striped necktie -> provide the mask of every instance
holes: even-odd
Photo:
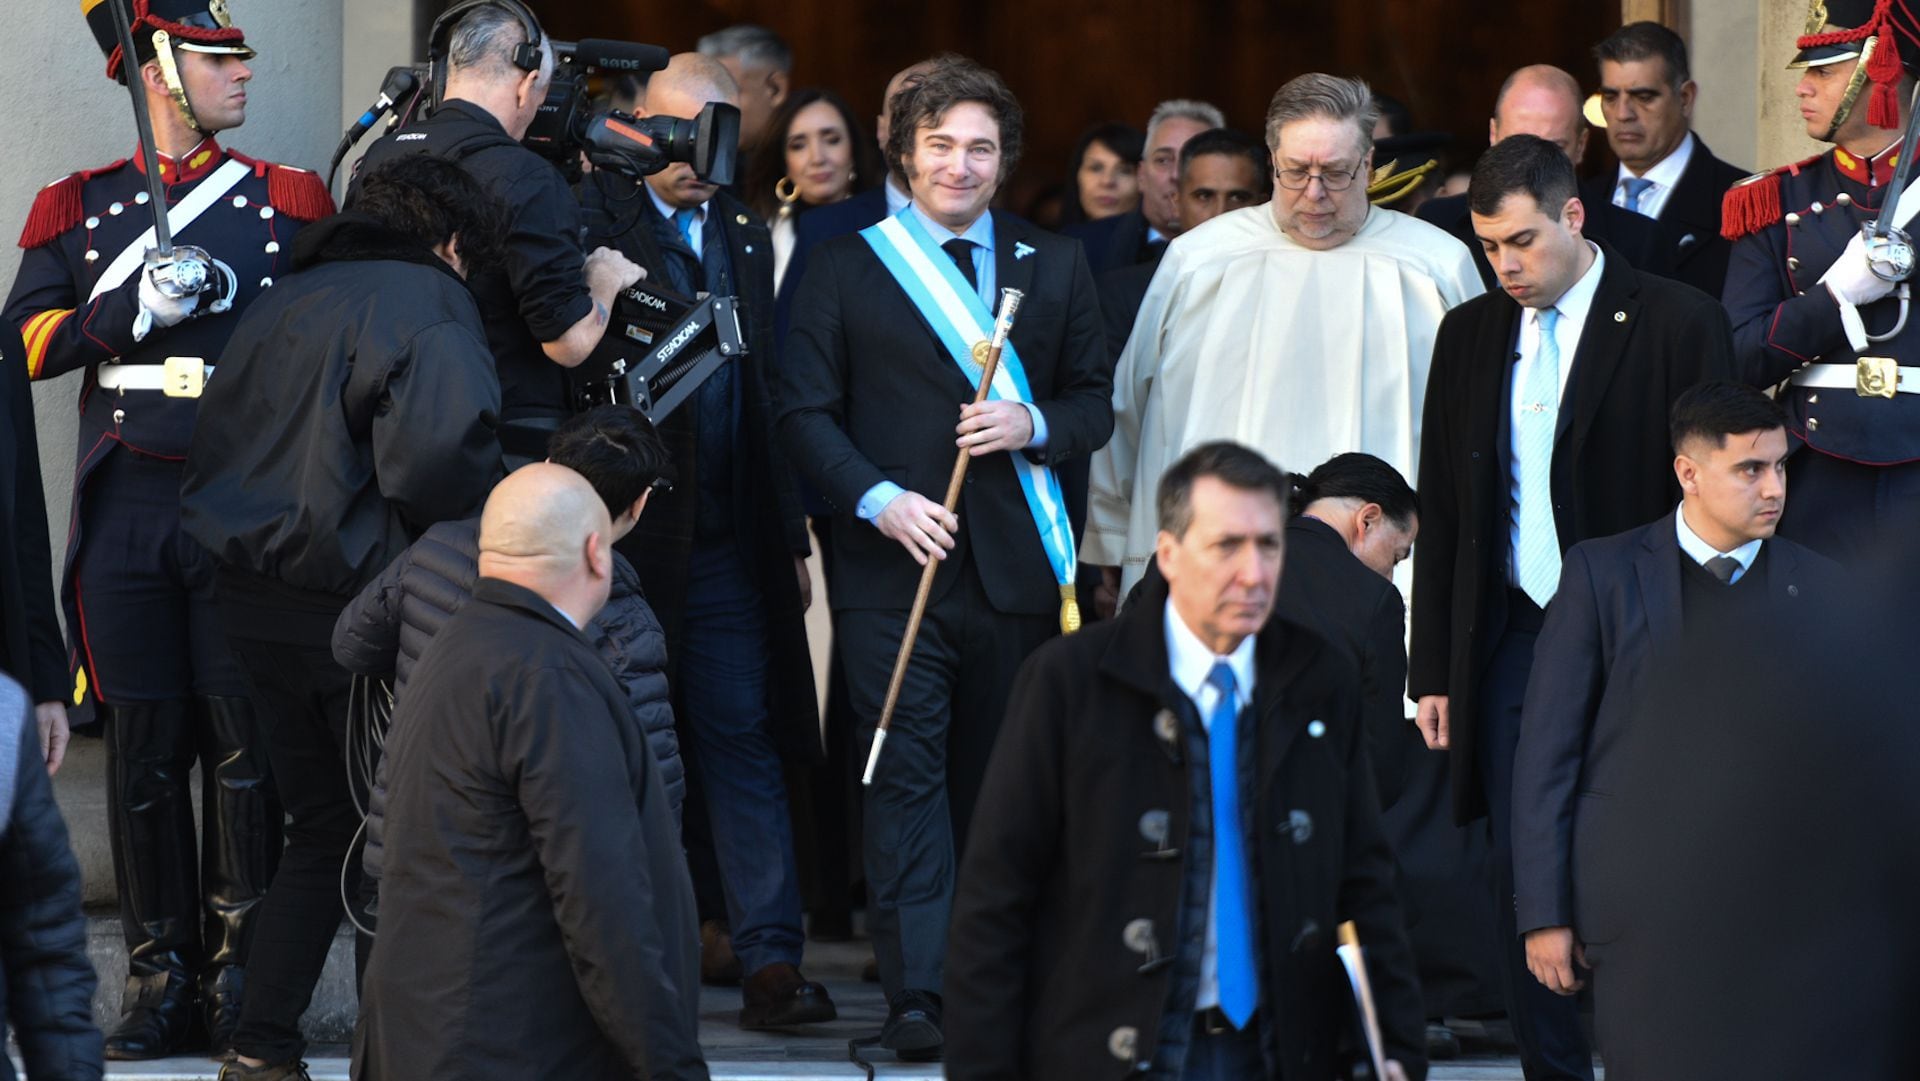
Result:
[[[1561,555],[1553,512],[1551,470],[1560,394],[1560,351],[1554,331],[1560,314],[1555,307],[1537,311],[1538,345],[1522,391],[1522,409],[1514,424],[1513,445],[1519,478],[1517,574],[1517,585],[1538,605],[1544,609],[1556,591],[1561,568]]]
[[[1221,1010],[1236,1027],[1244,1029],[1257,1007],[1258,987],[1254,955],[1251,903],[1238,785],[1237,723],[1239,711],[1235,677],[1229,664],[1222,660],[1213,666],[1207,681],[1220,693],[1209,722],[1210,779],[1214,842],[1216,970]]]

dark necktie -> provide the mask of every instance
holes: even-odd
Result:
[[[978,291],[978,282],[972,254],[975,243],[964,239],[956,238],[945,242],[942,247],[952,259],[969,285]]]
[[[1717,555],[1705,562],[1704,566],[1711,572],[1724,584],[1730,584],[1741,566],[1738,560],[1726,555]]]

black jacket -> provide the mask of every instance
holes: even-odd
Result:
[[[1357,559],[1338,534],[1326,523],[1298,516],[1287,525],[1284,567],[1274,615],[1312,629],[1349,659],[1360,674],[1360,712],[1382,807],[1391,807],[1399,798],[1407,767],[1408,710],[1404,697],[1407,667],[1405,643],[1407,609],[1396,586]]]
[[[333,636],[333,656],[347,671],[370,677],[392,676],[396,699],[403,695],[413,668],[433,637],[471,598],[478,578],[478,519],[437,524],[367,586],[339,616]],[[613,559],[613,584],[607,605],[587,624],[586,633],[627,693],[632,712],[651,744],[676,822],[680,819],[686,776],[668,693],[666,641],[662,629],[647,603],[632,565],[616,552]],[[383,841],[387,775],[383,760],[369,798],[364,866],[376,882],[383,874]]]
[[[861,496],[886,479],[933,500],[943,501],[956,456],[954,428],[974,389],[865,239],[856,235],[837,238],[816,248],[796,301],[793,327],[776,378],[780,441],[799,472],[835,510],[831,601],[835,610],[908,607],[922,570],[901,547],[855,514]],[[1078,244],[1006,214],[994,212],[996,282],[1027,294],[1011,334],[1050,437],[1044,451],[1023,452],[1056,467],[1102,447],[1112,432],[1111,370],[1094,283]],[[973,460],[960,501],[957,558],[973,544],[990,553],[977,559],[986,595],[1000,612],[1051,615],[1060,607],[1057,585],[1010,458],[996,453]],[[962,559],[948,558],[935,578],[933,599],[940,598],[956,579]]]
[[[52,559],[32,400],[26,373],[25,350],[14,327],[0,322],[0,422],[7,427],[0,439],[0,670],[26,686],[35,702],[66,700],[68,687],[52,586]]]
[[[297,272],[254,303],[236,329],[215,378],[208,382],[183,481],[182,528],[227,567],[262,576],[306,592],[350,599],[432,524],[476,515],[502,467],[496,433],[501,397],[473,298],[457,275],[430,251],[348,211],[302,232],[296,254]]]
[[[508,207],[507,256],[502,266],[477,269],[471,282],[485,328],[484,336],[497,362],[505,418],[562,416],[567,412],[568,390],[566,370],[547,357],[540,343],[556,341],[594,309],[583,276],[584,258],[578,207],[564,177],[552,163],[514,140],[489,112],[469,102],[453,98],[431,114],[371,144],[358,168],[360,173],[394,156],[423,152],[457,161]]]
[[[1687,165],[1655,220],[1611,204],[1619,173],[1615,169],[1583,181],[1579,193],[1590,221],[1596,221],[1600,228],[1591,235],[1605,237],[1639,269],[1688,284],[1718,299],[1722,294],[1733,244],[1721,235],[1722,203],[1727,190],[1747,176],[1746,171],[1717,159],[1696,133],[1694,148]]]
[[[31,704],[20,686],[0,675],[0,745],[10,752],[0,759],[0,1046],[10,1024],[30,1081],[87,1081],[104,1076],[102,1035],[93,1023],[92,1002],[97,980],[87,953],[87,923],[81,907],[81,877],[40,751]],[[10,1058],[0,1054],[0,1080],[16,1077]]]
[[[1192,768],[1179,747],[1180,714],[1193,708],[1171,678],[1164,629],[1167,588],[1156,579],[1116,618],[1046,644],[1022,667],[988,772],[958,879],[946,967],[946,1066],[949,1079],[1123,1079],[1154,1058],[1174,965],[1152,964],[1175,950],[1191,823]],[[1350,666],[1311,631],[1274,619],[1258,636],[1252,737],[1239,768],[1250,791],[1245,823],[1262,967],[1260,1012],[1272,1076],[1308,1081],[1336,1078],[1336,1047],[1353,1002],[1335,952],[1338,923],[1357,922],[1389,1051],[1417,1079],[1426,1073],[1421,1002],[1373,787]]]
[[[768,228],[741,202],[722,191],[711,199],[706,228],[721,230],[749,353],[734,362],[740,409],[731,459],[730,496],[734,543],[760,589],[769,629],[769,715],[771,731],[784,760],[806,764],[822,757],[816,689],[794,559],[810,550],[806,525],[791,467],[774,445],[771,381],[774,368],[772,246]],[[638,570],[648,598],[666,630],[670,666],[678,662],[687,605],[688,570],[696,539],[700,502],[700,410],[691,399],[660,423],[659,434],[670,452],[678,479],[673,489],[652,495],[645,515],[619,546]],[[588,219],[633,223],[606,242],[647,270],[650,281],[665,285],[670,279],[654,225],[659,216],[652,199],[633,182],[597,175],[581,188]],[[604,364],[617,355],[637,364],[647,349],[609,334],[588,364]]]
[[[1447,312],[1438,333],[1425,401],[1420,460],[1421,532],[1415,548],[1408,696],[1450,695],[1450,757],[1456,819],[1463,823],[1485,811],[1475,745],[1478,682],[1506,625],[1511,508],[1511,442],[1507,419],[1522,308],[1504,293],[1489,293]],[[1703,380],[1728,378],[1731,368],[1731,334],[1726,313],[1714,299],[1686,286],[1634,269],[1604,242],[1606,260],[1567,380],[1550,470],[1557,535],[1562,552],[1584,540],[1620,533],[1666,514],[1680,501],[1666,422],[1673,400]]]
[[[698,1015],[698,922],[684,857],[647,740],[632,722],[626,695],[587,638],[538,594],[501,580],[482,578],[471,601],[433,638],[414,670],[408,697],[399,700],[389,743],[388,871],[381,884],[381,924],[366,971],[352,1076],[370,1081],[452,1078],[540,1081],[647,1078],[704,1080],[708,1075],[695,1034]]]
[[[1084,248],[1090,269],[1096,276],[1141,262],[1156,261],[1164,251],[1164,243],[1157,249],[1150,247],[1148,237],[1150,226],[1141,210],[1137,208],[1125,213],[1066,227],[1062,231],[1064,235],[1080,241]]]

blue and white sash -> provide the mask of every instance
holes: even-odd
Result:
[[[977,390],[995,319],[976,291],[908,208],[860,232],[939,338],[969,384]],[[1077,553],[1058,478],[1049,467],[1032,462],[1025,454],[1009,455],[1064,599],[1072,606]],[[988,399],[1030,403],[1033,399],[1024,366],[1011,340],[1006,341]],[[984,560],[993,558],[991,553],[975,553]],[[1072,621],[1079,622],[1076,605]]]

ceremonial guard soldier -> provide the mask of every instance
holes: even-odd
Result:
[[[1736,372],[1759,387],[1779,384],[1794,448],[1789,467],[1792,495],[1779,532],[1843,562],[1863,552],[1894,515],[1920,501],[1920,321],[1909,322],[1914,255],[1906,232],[1920,208],[1906,154],[1914,76],[1920,72],[1920,16],[1911,0],[1815,0],[1794,66],[1805,69],[1796,92],[1808,135],[1834,145],[1816,157],[1749,178],[1726,193],[1722,231],[1734,243],[1723,297],[1734,327]]]
[[[229,17],[226,0],[82,0],[86,20],[107,57],[107,76],[132,85],[141,144],[134,159],[67,176],[40,191],[20,241],[25,254],[3,317],[24,334],[29,376],[44,380],[82,369],[78,455],[63,595],[70,643],[71,705],[97,707],[107,741],[110,835],[130,964],[120,1023],[105,1043],[109,1059],[166,1057],[197,1034],[196,997],[216,1055],[226,1050],[239,1015],[251,914],[266,889],[279,849],[280,818],[244,676],[229,653],[213,606],[211,559],[178,531],[178,493],[198,400],[242,309],[290,268],[293,233],[333,209],[324,183],[314,174],[244,157],[217,144],[214,134],[243,123],[252,51]],[[205,780],[203,858],[197,858],[188,778],[197,758]],[[154,212],[163,200],[168,228],[158,228]]]

